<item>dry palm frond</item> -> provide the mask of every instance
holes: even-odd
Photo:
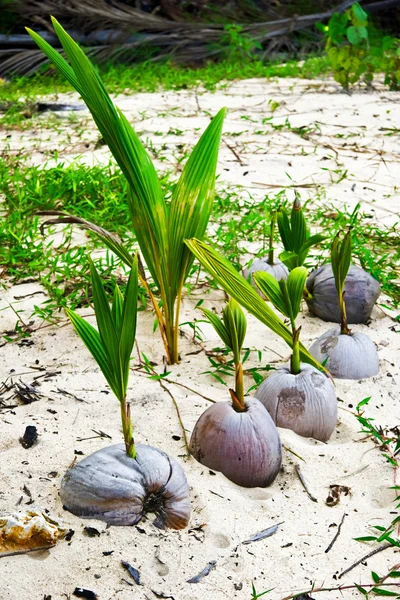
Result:
[[[147,52],[155,60],[162,58],[172,58],[178,62],[198,63],[226,52],[226,26],[222,24],[209,24],[202,22],[178,22],[145,12],[114,0],[87,0],[83,3],[79,0],[17,0],[26,19],[48,27],[48,15],[52,14],[63,22],[69,24],[68,29],[75,28],[74,37],[86,50],[87,54],[98,62],[112,61],[135,62]],[[275,41],[294,32],[312,27],[315,23],[328,19],[333,12],[341,12],[350,6],[354,0],[346,0],[334,8],[313,14],[242,25],[241,33],[248,36],[259,44],[264,44],[270,40]],[[47,62],[42,53],[31,46],[24,36],[18,36],[17,47],[10,48],[10,38],[0,37],[0,76],[17,75],[28,75],[34,72]],[[50,43],[54,43],[54,39],[46,32],[45,37]],[[270,46],[271,50],[276,46],[275,42]]]

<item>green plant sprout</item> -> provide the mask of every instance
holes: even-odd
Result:
[[[253,275],[255,282],[264,295],[269,299],[276,309],[289,319],[291,325],[292,335],[292,352],[290,368],[291,373],[295,375],[301,373],[300,360],[300,343],[299,339],[301,327],[296,328],[296,319],[300,311],[304,288],[308,273],[306,267],[296,267],[290,272],[287,280],[282,279],[278,281],[270,274],[265,272],[258,272]]]
[[[77,333],[99,366],[112,391],[120,402],[122,425],[127,456],[136,459],[136,454],[130,412],[130,405],[126,400],[130,366],[130,358],[135,339],[137,316],[138,284],[138,261],[136,253],[133,259],[125,295],[123,296],[118,286],[115,287],[111,308],[110,306],[101,279],[92,261],[90,261],[90,266],[94,308],[98,330],[71,309],[65,309]]]
[[[237,412],[241,412],[245,411],[243,368],[241,357],[241,353],[247,329],[247,323],[246,318],[240,306],[235,300],[231,298],[225,307],[223,312],[222,321],[216,314],[210,310],[205,308],[200,308],[206,318],[213,327],[225,345],[232,351],[235,368],[235,390],[230,390],[232,401],[232,405]]]
[[[191,268],[193,257],[183,242],[185,238],[204,236],[213,205],[216,165],[225,109],[220,110],[209,125],[192,152],[175,188],[170,202],[166,203],[155,168],[137,135],[123,114],[112,102],[97,71],[82,50],[65,31],[55,18],[51,20],[69,63],[41,37],[31,30],[27,30],[40,48],[79,93],[89,109],[102,136],[112,153],[128,182],[127,200],[134,231],[142,254],[161,298],[160,304],[155,299],[145,277],[143,268],[139,265],[139,274],[154,307],[169,364],[178,362],[179,317],[183,286]],[[130,252],[104,230],[88,223],[83,226],[94,231],[129,267],[132,261]]]
[[[290,270],[303,265],[308,255],[311,248],[326,239],[327,236],[320,234],[311,235],[305,219],[303,210],[297,192],[296,197],[291,211],[290,218],[285,208],[281,207],[278,211],[277,216],[278,227],[284,250],[279,257]]]
[[[335,284],[338,295],[341,319],[341,334],[350,335],[350,330],[347,323],[344,287],[350,265],[352,250],[351,227],[344,236],[342,241],[340,241],[341,232],[338,232],[333,241],[331,248],[331,261]]]
[[[277,220],[277,212],[273,211],[271,215],[270,227],[269,236],[269,247],[268,254],[267,263],[272,266],[274,265],[274,238],[275,228]]]
[[[194,239],[184,241],[202,265],[213,277],[218,284],[231,296],[259,320],[280,337],[293,349],[293,333],[258,294],[246,280],[246,279],[239,274],[232,265],[213,248],[199,240]],[[304,346],[298,341],[299,354],[301,359],[320,370],[323,368],[319,362],[313,358]]]

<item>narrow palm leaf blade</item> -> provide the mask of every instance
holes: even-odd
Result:
[[[138,289],[138,256],[136,254],[133,260],[132,266],[128,281],[124,299],[119,342],[119,351],[122,375],[125,396],[128,384],[130,363],[130,359],[136,335],[137,315]]]
[[[169,267],[171,296],[175,298],[187,276],[188,271],[193,261],[194,257],[188,248],[183,243],[185,239],[196,238],[202,239],[205,233],[213,205],[217,162],[223,122],[226,110],[222,108],[212,120],[191,153],[172,196],[168,222],[169,246]]]
[[[277,218],[278,228],[282,243],[286,251],[294,251],[292,243],[291,227],[285,208],[280,208],[277,212]]]
[[[112,391],[117,395],[118,389],[110,362],[109,356],[104,348],[98,331],[84,319],[79,315],[66,307],[65,311],[72,323],[75,330],[99,366]]]
[[[91,281],[93,293],[93,300],[97,324],[101,340],[109,358],[113,371],[116,376],[120,372],[119,347],[117,334],[110,307],[99,273],[91,260],[90,261]]]
[[[116,285],[114,291],[112,306],[112,316],[116,332],[118,338],[120,333],[122,320],[123,298],[122,294],[118,285]]]
[[[291,223],[292,245],[294,251],[299,254],[301,248],[307,239],[308,235],[308,231],[306,222],[302,206],[298,197],[297,196],[294,202],[291,214]]]
[[[260,290],[273,305],[278,310],[286,317],[290,317],[290,313],[283,297],[281,289],[277,280],[269,273],[260,271],[255,273],[253,276],[255,283]]]
[[[288,294],[290,299],[292,310],[293,319],[295,319],[300,311],[301,303],[303,296],[306,281],[308,274],[307,268],[301,266],[296,268],[291,271],[286,282],[287,286]]]
[[[201,307],[200,309],[206,318],[213,327],[216,332],[226,346],[232,351],[232,340],[228,331],[227,330],[225,325],[215,313],[208,309]]]

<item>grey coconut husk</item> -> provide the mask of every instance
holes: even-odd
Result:
[[[264,258],[255,260],[249,267],[243,270],[243,276],[246,280],[250,282],[253,287],[261,297],[265,297],[264,296],[255,283],[252,277],[253,274],[259,271],[267,272],[273,276],[277,280],[284,279],[286,280],[289,274],[289,271],[285,264],[279,260],[274,260],[272,265],[268,263],[268,256]]]
[[[146,513],[156,513],[154,525],[161,529],[169,528],[178,529],[185,528],[189,521],[191,509],[188,484],[185,475],[179,463],[160,450],[141,444],[136,445],[136,459],[127,456],[124,443],[104,448],[92,454],[80,462],[66,473],[61,483],[60,497],[65,509],[80,517],[98,519],[110,525],[133,525],[139,522]]]
[[[326,360],[326,366],[329,371],[334,377],[342,379],[364,379],[377,375],[379,371],[379,359],[376,347],[372,340],[367,335],[358,332],[346,334],[341,334],[340,327],[335,327],[322,335],[313,343],[309,350],[312,356],[322,363]]]
[[[191,437],[190,446],[191,453],[197,461],[211,469],[222,473],[233,482],[244,487],[265,487],[271,484],[279,472],[281,464],[281,445],[277,429],[268,413],[259,401],[254,398],[247,398],[245,402],[246,411],[237,413],[230,402],[219,402],[211,406],[201,415],[196,424]]]
[[[344,287],[344,297],[346,305],[347,320],[348,324],[356,324],[365,323],[370,319],[372,310],[381,291],[379,282],[364,270],[354,265],[350,265]],[[309,310],[324,321],[341,322],[341,316],[337,292],[331,264],[329,263],[320,267],[311,273],[306,282],[306,287],[311,297],[306,300]]]
[[[328,377],[309,364],[301,363],[301,370],[299,374],[292,374],[287,366],[274,372],[266,378],[256,391],[255,395],[265,407],[276,425],[280,427],[289,429],[304,437],[310,437],[322,441],[327,441],[334,431],[337,421],[337,400],[334,385]]]

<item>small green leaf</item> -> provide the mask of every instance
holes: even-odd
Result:
[[[240,356],[246,333],[247,325],[246,317],[237,301],[231,298],[224,309],[223,319],[226,329],[229,334],[232,341],[231,349],[233,351],[235,363],[240,363]]]
[[[132,266],[125,293],[121,318],[121,325],[119,335],[119,349],[120,367],[122,378],[122,388],[125,398],[127,390],[129,375],[130,359],[136,335],[137,313],[138,291],[138,255],[136,254],[133,259]]]
[[[374,587],[373,587],[371,591],[377,595],[382,596],[393,597],[397,597],[399,596],[399,592],[393,592],[382,588]]]
[[[292,315],[294,321],[300,311],[300,310],[305,284],[308,274],[307,269],[301,266],[292,270],[289,274],[287,281],[287,287],[292,309]]]
[[[347,30],[346,34],[348,39],[351,44],[356,46],[358,45],[364,40],[368,38],[368,33],[366,28],[361,26],[350,26]]]
[[[266,272],[260,271],[253,274],[253,278],[257,286],[260,290],[273,305],[278,310],[287,317],[290,318],[291,307],[287,305],[281,289],[280,282],[278,282],[274,276]]]
[[[224,323],[221,320],[214,312],[208,309],[201,307],[200,309],[208,321],[213,327],[216,332],[226,346],[232,351],[232,341]]]
[[[118,397],[119,389],[116,381],[114,372],[110,363],[110,359],[103,345],[98,331],[78,314],[66,308],[65,311],[72,323],[75,330],[99,366],[105,378],[113,391]]]
[[[379,583],[380,579],[380,577],[377,573],[372,571],[371,574],[371,576],[373,580],[375,583]]]
[[[293,250],[298,254],[299,254],[301,248],[306,241],[309,236],[309,234],[307,226],[302,207],[300,201],[299,197],[296,193],[296,198],[293,204],[291,215],[290,223],[291,227],[291,242]]]

